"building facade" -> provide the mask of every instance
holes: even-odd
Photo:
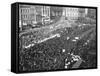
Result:
[[[66,7],[68,8],[64,8],[63,11],[63,17],[64,15],[66,19],[69,20],[73,20],[73,21],[77,20],[81,17],[86,17],[88,13],[88,9],[86,8],[78,8]]]
[[[22,5],[21,7],[20,5],[19,12],[19,27],[21,27],[26,25],[27,26],[29,24],[33,26],[35,26],[37,23],[37,25],[42,24],[40,25],[45,24],[46,21],[50,21],[50,7],[48,6],[39,6],[35,5],[35,6],[26,5]]]
[[[66,16],[64,17],[67,17],[68,20],[74,20],[78,19],[79,15],[79,13],[78,8],[74,8],[69,7],[65,8],[64,9],[64,13],[62,14]]]
[[[42,24],[45,24],[50,22],[50,7],[48,6],[43,6],[42,9]]]
[[[35,14],[35,7],[29,6],[20,6],[19,11],[19,25],[20,27],[24,26],[28,24],[32,24],[33,21],[36,21]]]

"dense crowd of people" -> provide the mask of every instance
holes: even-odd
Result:
[[[19,59],[20,57],[19,64],[20,64],[19,69],[21,71],[39,71],[58,70],[69,69],[73,69],[74,66],[77,65],[76,69],[77,68],[95,68],[96,66],[96,30],[95,26],[90,26],[86,25],[88,26],[75,27],[71,28],[63,28],[62,30],[58,30],[54,31],[54,33],[56,32],[60,33],[61,37],[57,37],[50,39],[48,39],[48,40],[38,44],[38,43],[33,46],[29,48],[24,48],[19,51]],[[78,59],[82,59],[81,60],[80,64],[76,64],[77,60],[75,61],[74,57],[78,57]],[[67,67],[64,66],[67,65]]]

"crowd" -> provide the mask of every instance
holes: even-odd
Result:
[[[41,43],[39,43],[35,44],[33,47],[27,48],[23,48],[21,51],[20,49],[19,59],[20,57],[19,64],[20,64],[19,69],[21,71],[39,71],[54,70],[71,69],[73,69],[73,67],[78,66],[75,68],[89,68],[96,67],[96,37],[95,26],[81,26],[83,27],[78,27],[68,28],[61,30],[57,30],[57,32],[59,32],[61,36],[62,37],[55,37],[51,39],[48,39],[48,40]],[[80,64],[76,63],[79,59],[80,60]],[[76,38],[76,41],[73,41],[73,39],[75,40]],[[75,59],[76,57],[76,61]]]

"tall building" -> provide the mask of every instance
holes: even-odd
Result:
[[[32,24],[33,21],[36,21],[35,16],[35,7],[30,6],[26,5],[28,6],[24,5],[26,6],[20,6],[19,11],[19,21],[20,27],[21,27],[28,24]]]
[[[87,17],[94,19],[96,19],[96,9],[88,9]]]
[[[19,9],[19,27],[21,27],[25,25],[27,26],[29,24],[33,26],[37,24],[37,25],[41,24],[39,25],[46,24],[44,23],[48,21],[49,23],[50,21],[50,7],[48,6],[41,6],[37,5],[39,6],[35,5],[36,6],[28,5],[21,5]]]
[[[62,16],[63,8],[64,7],[60,7],[52,6],[50,8],[50,16],[52,23],[54,23],[60,20]]]
[[[48,6],[43,6],[42,11],[42,24],[45,24],[50,22],[50,7]]]
[[[63,16],[64,14],[66,18],[67,17],[68,20],[74,20],[78,19],[79,15],[79,13],[78,8],[74,8],[69,7],[65,8],[64,9]]]

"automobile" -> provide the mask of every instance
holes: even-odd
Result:
[[[50,24],[50,18],[49,17],[45,17],[43,20],[43,24]]]

